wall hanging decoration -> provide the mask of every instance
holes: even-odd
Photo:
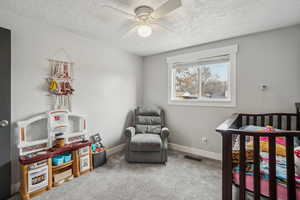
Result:
[[[73,68],[74,64],[73,62],[56,60],[57,59],[48,59],[49,63],[50,73],[50,77],[47,79],[48,83],[48,89],[50,93],[50,96],[53,96],[54,100],[54,109],[67,109],[71,111],[71,97],[74,92],[73,83]]]

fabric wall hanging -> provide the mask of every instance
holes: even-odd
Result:
[[[47,79],[48,83],[48,88],[50,95],[53,99],[54,104],[53,107],[55,109],[67,109],[71,111],[72,108],[71,97],[75,91],[73,87],[73,68],[74,64],[73,62],[57,60],[55,59],[48,59],[50,71],[50,77]]]

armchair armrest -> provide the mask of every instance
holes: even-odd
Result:
[[[170,133],[168,128],[167,127],[163,127],[161,131],[161,135],[162,139],[164,139],[168,137]]]
[[[127,129],[126,127],[125,133],[126,137],[130,138],[134,136],[135,134],[135,128],[133,127],[128,127]]]

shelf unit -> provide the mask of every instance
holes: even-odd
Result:
[[[53,165],[52,168],[52,172],[56,172],[60,170],[62,170],[69,167],[73,165],[73,160],[70,161],[65,163],[64,163],[60,165]]]
[[[85,173],[93,170],[92,166],[91,147],[90,149],[91,142],[86,142],[84,143],[80,143],[67,145],[64,147],[59,148],[55,148],[55,150],[49,149],[47,154],[42,155],[38,155],[34,157],[29,158],[22,156],[20,158],[20,164],[22,180],[20,190],[21,197],[23,200],[27,200],[31,198],[40,194],[41,193],[51,189],[54,186],[58,186],[61,184],[57,184],[60,180],[69,181],[70,178],[77,177]],[[29,176],[31,170],[36,170],[47,166],[47,172],[43,176],[47,177],[45,186],[34,190],[35,191],[29,190],[29,185],[31,180],[35,178]],[[65,153],[69,151],[72,155],[72,160],[68,162],[64,163],[60,165],[52,165],[52,157],[61,154]],[[83,157],[79,153],[81,149],[86,149],[86,153],[83,155],[89,157],[89,166],[86,170],[82,171],[80,170],[81,162],[80,158]],[[58,173],[66,177],[57,177]],[[55,176],[58,181],[55,184]],[[42,163],[39,167],[39,163]]]

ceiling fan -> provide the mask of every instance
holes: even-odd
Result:
[[[157,20],[165,16],[171,12],[182,6],[182,4],[181,0],[168,0],[159,7],[157,9],[153,9],[152,7],[146,5],[142,5],[135,8],[134,11],[135,14],[132,14],[117,8],[107,5],[102,5],[102,7],[105,7],[111,9],[129,17],[133,22],[132,26],[129,27],[127,32],[125,35],[132,32],[132,31],[137,30],[137,34],[141,37],[148,37],[152,34],[152,30],[154,25],[158,26],[169,31],[171,31],[169,28],[156,22],[156,20]]]

